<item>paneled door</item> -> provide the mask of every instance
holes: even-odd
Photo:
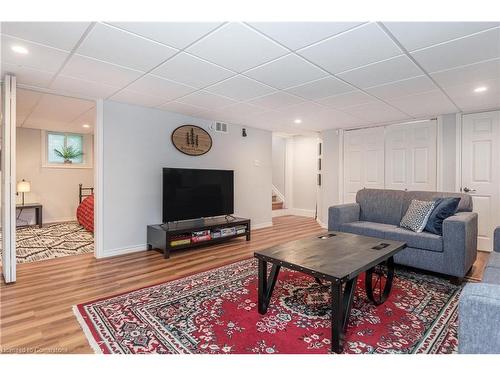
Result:
[[[376,127],[372,128],[346,131],[344,134],[344,203],[350,203],[355,201],[357,191],[364,188],[384,188],[384,127]]]
[[[437,129],[435,120],[430,120],[421,122],[392,125],[386,127],[385,146],[385,188],[390,189],[431,191],[436,189],[436,184],[437,162],[436,158],[437,150]]]
[[[461,191],[471,195],[473,200],[474,211],[478,213],[478,250],[492,251],[492,238],[494,228],[500,224],[500,111],[464,115],[462,123],[462,178]]]

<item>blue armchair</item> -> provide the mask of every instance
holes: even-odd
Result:
[[[459,309],[459,353],[469,354],[490,353],[500,353],[500,226],[494,230],[494,251],[490,256],[489,260],[484,272],[482,283],[469,283],[465,286],[460,298]]]

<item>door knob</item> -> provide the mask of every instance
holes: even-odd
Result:
[[[476,192],[476,190],[474,189],[469,189],[468,187],[464,187],[463,190],[463,191],[467,193],[472,192]]]

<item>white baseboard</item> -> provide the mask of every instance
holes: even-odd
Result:
[[[313,210],[302,209],[294,208],[290,208],[288,214],[291,215],[301,216],[308,217],[314,217],[315,215],[315,211]]]
[[[323,223],[319,218],[316,220],[320,226],[324,229],[327,229],[328,228],[327,224]]]
[[[251,228],[252,230],[265,228],[274,226],[272,222],[264,222],[259,224],[251,225]]]
[[[142,251],[146,251],[147,249],[147,244],[140,244],[140,245],[121,247],[123,248],[108,249],[104,249],[103,256],[103,258],[110,257],[127,254]]]
[[[276,217],[290,215],[289,210],[285,208],[286,209],[272,210],[272,216],[273,218]]]

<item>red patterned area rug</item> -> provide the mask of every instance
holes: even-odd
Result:
[[[321,286],[312,278],[304,274],[283,269],[280,273],[267,314],[262,317],[257,311],[257,266],[254,260],[250,259],[176,280],[118,295],[74,306],[74,311],[95,353],[241,353],[330,353],[330,298],[328,285]],[[391,296],[385,303],[377,307],[368,301],[364,288],[364,277],[359,278],[344,345],[344,353],[454,353],[457,349],[457,306],[461,287],[453,285],[444,279],[403,269],[397,269]]]

